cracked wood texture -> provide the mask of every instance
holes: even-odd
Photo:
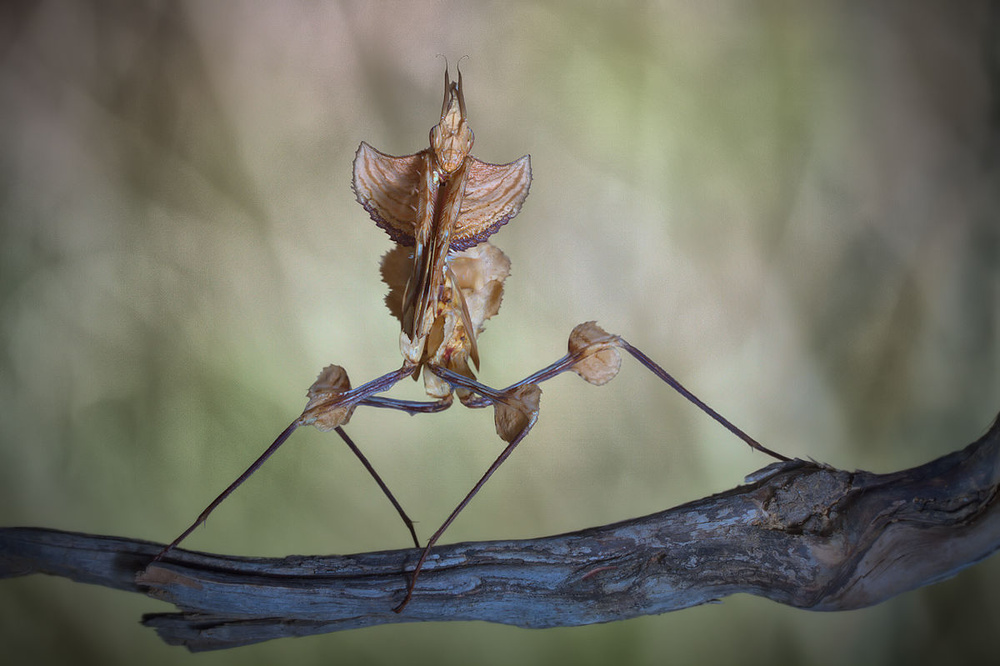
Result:
[[[28,528],[0,528],[0,577],[44,573],[140,593],[175,604],[182,612],[149,614],[142,620],[168,642],[197,651],[229,648],[283,637],[308,635],[396,622],[480,620],[537,628],[605,622],[687,608],[743,591],[802,609],[829,611],[861,608],[951,576],[1000,548],[1000,416],[987,433],[973,444],[919,467],[888,474],[844,471],[801,460],[771,465],[748,477],[746,485],[646,517],[568,534],[535,539],[446,545],[434,549],[410,605],[399,616],[390,610],[402,597],[405,581],[400,571],[414,564],[420,551],[413,549],[342,556],[293,556],[275,559],[233,557],[176,550],[164,561],[145,569],[162,544],[129,539]]]

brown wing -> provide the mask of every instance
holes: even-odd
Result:
[[[455,228],[452,233],[450,247],[454,250],[462,250],[484,242],[504,224],[518,213],[528,193],[531,180],[530,157],[526,155],[512,163],[501,165],[488,164],[470,156],[466,158],[468,173],[460,214]]]
[[[394,242],[403,245],[413,245],[418,189],[426,151],[406,156],[398,157],[387,155],[362,142],[359,147],[354,162],[353,188],[357,199],[380,228],[386,231]]]

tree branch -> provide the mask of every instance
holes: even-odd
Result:
[[[287,636],[301,636],[395,622],[481,620],[537,628],[606,622],[689,607],[743,591],[803,609],[846,610],[873,605],[902,592],[944,579],[1000,549],[1000,416],[987,434],[968,447],[916,468],[884,475],[843,471],[801,460],[774,464],[748,477],[747,485],[642,518],[568,534],[528,540],[453,544],[434,549],[408,608],[398,616],[390,610],[403,596],[406,581],[401,572],[415,563],[420,551],[413,549],[340,556],[263,559],[231,557],[176,550],[166,560],[144,569],[162,545],[144,541],[31,528],[0,529],[0,577],[44,573],[144,594],[173,603],[183,612],[145,615],[143,621],[167,641],[196,651],[228,648]]]

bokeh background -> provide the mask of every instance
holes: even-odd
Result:
[[[334,361],[347,367],[356,385],[398,366],[398,325],[383,306],[377,260],[391,245],[356,203],[350,189],[351,161],[361,139],[395,155],[422,150],[441,106],[443,55],[461,63],[478,158],[499,163],[531,153],[535,181],[522,214],[493,238],[514,262],[502,310],[480,340],[483,381],[503,386],[559,357],[573,325],[593,318],[646,351],[706,400],[773,449],[846,467],[892,472],[962,447],[980,435],[1000,408],[1000,15],[997,3],[831,2],[162,3],[49,1],[5,4],[0,29],[0,522],[169,541],[298,414],[319,368]],[[593,627],[538,631],[480,624],[394,625],[202,655],[199,663],[618,664],[703,663],[981,663],[993,658],[1000,613],[1000,560],[993,558],[942,584],[857,612],[818,615],[743,596],[673,614]],[[541,536],[639,516],[734,486],[766,463],[628,359],[619,378],[599,389],[567,375],[545,385],[540,422],[532,434],[446,535],[452,541]],[[234,554],[346,553],[408,546],[408,536],[389,505],[335,435],[302,431],[186,543],[191,548]],[[0,582],[0,643],[7,663],[185,663],[191,658],[138,625],[140,613],[170,610],[152,599],[38,576]],[[459,409],[430,417],[358,410],[349,427],[427,537],[500,450],[490,412]],[[397,395],[417,398],[420,386],[407,385]]]

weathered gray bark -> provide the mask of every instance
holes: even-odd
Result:
[[[393,622],[483,620],[536,628],[604,622],[680,609],[743,591],[800,608],[831,611],[859,608],[948,577],[1000,548],[1000,417],[987,434],[968,447],[916,468],[886,475],[843,471],[804,461],[774,464],[749,477],[747,485],[646,517],[569,534],[529,540],[455,544],[435,548],[408,607],[399,616],[390,610],[402,598],[405,580],[400,571],[414,563],[420,552],[413,549],[340,556],[251,559],[174,550],[165,562],[144,569],[162,545],[136,540],[26,528],[0,529],[0,577],[45,573],[150,595],[175,604],[183,612],[146,615],[143,623],[156,629],[164,640],[196,650],[222,649],[287,636],[301,636]]]

